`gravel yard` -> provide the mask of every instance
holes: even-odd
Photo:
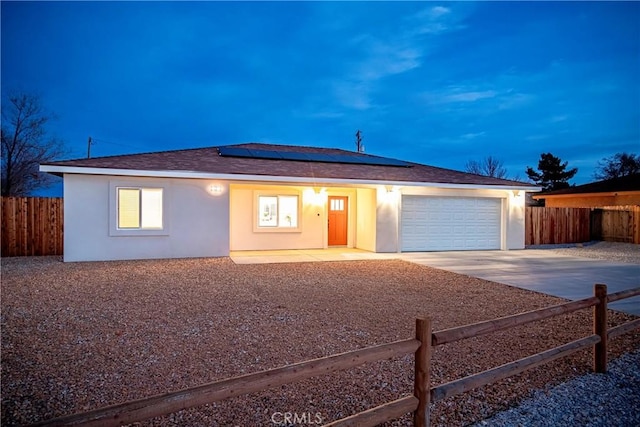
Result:
[[[15,426],[189,387],[234,376],[413,336],[415,317],[431,316],[437,330],[562,303],[561,299],[397,260],[285,264],[236,265],[227,258],[80,263],[62,263],[58,257],[2,258],[2,426]],[[139,423],[143,425],[171,426],[176,425],[203,426],[251,425],[273,426],[273,414],[288,412],[319,414],[325,423],[413,393],[413,356],[409,355],[194,409]],[[477,372],[591,334],[591,312],[587,310],[436,349],[432,369],[435,384]],[[432,413],[432,425],[464,425],[482,420],[523,400],[547,384],[557,384],[590,371],[591,351],[585,351],[497,383],[435,404]],[[610,342],[610,359],[640,348],[640,333],[633,332]],[[611,311],[611,326],[633,317]],[[409,415],[387,425],[410,425]]]
[[[584,244],[560,245],[548,245],[553,251],[559,254],[595,259],[634,264],[640,264],[640,245],[631,243],[611,242],[591,242]],[[564,247],[556,247],[558,246],[566,246]]]
[[[587,427],[640,426],[640,354],[640,350],[626,354],[608,364],[608,371],[606,375],[591,373],[573,379],[549,389],[535,392],[533,397],[524,401],[519,406],[500,413],[493,417],[479,422],[473,427],[485,427],[537,426],[572,427],[578,426]]]

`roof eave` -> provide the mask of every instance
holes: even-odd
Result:
[[[285,176],[214,173],[193,171],[165,171],[130,169],[97,168],[51,165],[44,164],[40,166],[40,171],[60,176],[66,174],[103,175],[164,178],[203,179],[211,179],[252,182],[295,183],[316,185],[321,183],[332,184],[410,186],[467,189],[489,189],[534,192],[541,191],[541,187],[525,185],[464,184],[435,182],[397,181],[361,179],[325,178]]]
[[[615,196],[636,195],[640,195],[640,190],[634,190],[632,191],[612,191],[602,192],[578,193],[552,194],[539,194],[532,197],[537,200],[549,198],[552,199],[566,198],[585,197],[592,197]]]

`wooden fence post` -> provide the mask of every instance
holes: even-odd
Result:
[[[594,287],[594,295],[599,299],[599,303],[593,307],[593,334],[600,336],[600,342],[594,345],[593,352],[593,368],[596,373],[607,373],[607,337],[608,333],[607,310],[607,286],[603,284],[596,284]]]
[[[416,339],[422,343],[415,353],[415,370],[414,395],[419,401],[418,406],[414,414],[414,427],[429,427],[430,423],[430,369],[432,350],[432,327],[430,318],[424,319],[416,319]]]

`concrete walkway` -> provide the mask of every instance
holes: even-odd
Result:
[[[327,249],[287,250],[253,251],[232,251],[230,255],[231,259],[237,264],[253,264],[276,263],[307,262],[344,261],[382,259],[398,259],[397,253],[376,253],[354,248],[330,248]]]
[[[400,259],[419,264],[556,296],[572,300],[582,299],[593,295],[593,286],[597,283],[607,284],[609,294],[640,286],[640,265],[616,263],[608,261],[562,255],[547,250],[483,251],[429,252],[409,253],[375,253],[357,249],[345,248],[325,249],[266,251],[239,251],[230,253],[232,260],[238,264],[340,261],[383,259]],[[609,304],[611,308],[640,316],[640,297],[635,297]]]

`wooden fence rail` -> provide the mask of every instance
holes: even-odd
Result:
[[[420,341],[409,339],[311,360],[274,369],[236,377],[191,388],[116,405],[47,422],[37,425],[92,426],[117,426],[171,413],[188,408],[214,402],[241,395],[268,389],[320,375],[351,368],[366,363],[408,354],[415,351],[420,345]]]
[[[0,253],[3,257],[14,256],[63,255],[63,198],[22,197],[1,197],[1,227],[0,231],[1,241],[1,248]]]
[[[593,346],[593,367],[595,372],[607,372],[607,340],[640,327],[640,318],[607,330],[607,303],[640,295],[640,287],[608,295],[605,285],[595,285],[593,297],[520,314],[436,332],[432,332],[430,319],[416,319],[416,337],[298,363],[260,372],[232,378],[191,388],[41,422],[36,426],[118,426],[241,395],[273,388],[285,384],[336,371],[348,369],[365,363],[397,357],[415,352],[414,394],[330,423],[326,426],[374,426],[412,412],[415,427],[426,427],[430,426],[429,411],[430,403],[486,385]],[[430,388],[430,369],[433,347],[506,329],[547,318],[569,313],[593,306],[593,334],[545,351],[475,374]]]
[[[437,386],[431,390],[431,394],[432,402],[435,402],[509,377],[553,360],[567,356],[576,352],[594,345],[601,341],[598,335],[592,335],[552,349],[488,370],[453,381]]]
[[[580,309],[591,307],[599,301],[595,296],[591,298],[575,301],[528,312],[491,320],[449,329],[437,332],[433,334],[433,345],[440,345],[504,330],[528,323],[564,314],[567,314]]]

